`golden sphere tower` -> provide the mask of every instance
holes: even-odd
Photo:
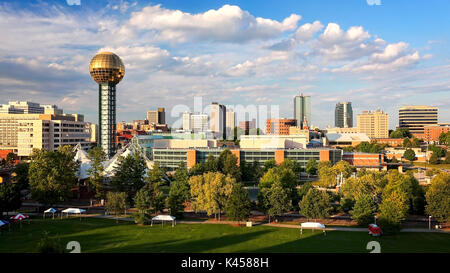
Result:
[[[98,105],[99,113],[99,133],[98,146],[102,148],[108,158],[111,158],[116,152],[115,140],[116,134],[116,85],[123,79],[125,72],[125,68],[123,62],[116,54],[109,52],[100,52],[91,60],[89,68],[91,77],[99,84],[99,96]]]

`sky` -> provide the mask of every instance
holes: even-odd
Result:
[[[127,121],[145,118],[146,111],[162,107],[166,108],[166,120],[171,127],[180,127],[181,112],[186,110],[208,112],[207,105],[214,101],[226,105],[231,109],[256,109],[264,118],[263,112],[288,118],[293,118],[293,97],[301,93],[312,97],[312,124],[321,127],[334,126],[334,109],[337,102],[352,101],[355,127],[357,114],[365,110],[382,109],[390,115],[390,128],[398,127],[398,108],[404,105],[429,105],[439,107],[439,122],[450,122],[450,6],[447,0],[414,1],[397,0],[307,0],[221,1],[217,0],[151,1],[100,0],[18,1],[3,0],[0,6],[0,104],[13,100],[26,100],[47,104],[56,104],[66,112],[84,114],[87,121],[97,122],[98,85],[89,77],[89,61],[100,51],[111,51],[120,56],[126,67],[125,77],[117,87],[117,119]],[[202,107],[194,107],[194,97],[201,98]],[[261,117],[260,128],[266,122]],[[243,120],[243,116],[238,114],[238,121]]]

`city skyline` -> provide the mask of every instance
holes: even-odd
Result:
[[[170,111],[174,105],[184,104],[193,112],[193,96],[203,96],[204,107],[215,100],[225,105],[279,105],[280,117],[292,118],[292,98],[300,92],[312,97],[312,124],[322,127],[333,124],[334,106],[339,101],[353,101],[354,116],[365,110],[382,109],[391,117],[390,130],[397,126],[398,109],[405,105],[428,105],[439,107],[439,122],[450,122],[449,65],[446,32],[449,28],[444,15],[449,5],[433,3],[422,4],[417,1],[398,3],[383,2],[381,6],[370,6],[363,0],[337,4],[326,0],[328,7],[342,11],[337,16],[306,3],[286,1],[277,10],[275,2],[269,1],[260,7],[247,1],[212,1],[198,5],[165,1],[161,4],[145,2],[110,1],[82,2],[80,6],[69,6],[63,1],[17,3],[13,1],[7,1],[0,5],[0,14],[7,19],[1,22],[0,32],[9,39],[0,47],[0,103],[16,100],[58,105],[70,112],[84,113],[87,121],[96,122],[96,89],[86,70],[88,60],[101,50],[110,50],[118,54],[129,69],[128,79],[117,93],[118,111],[117,120],[132,120],[145,118],[146,109],[167,108],[166,121],[170,124],[175,121]],[[440,30],[426,29],[417,22],[411,22],[405,30],[405,24],[388,24],[394,14],[401,20],[407,17],[400,9],[409,9],[414,15],[420,10],[425,18],[441,24]],[[163,21],[180,12],[185,24],[192,24],[192,30]],[[208,13],[222,19],[226,27],[217,29],[217,21],[209,21]],[[48,32],[50,36],[41,38],[32,33],[35,27],[40,29],[36,33]],[[116,34],[117,39],[107,40],[109,34]],[[360,16],[347,16],[354,11],[360,12]],[[383,22],[377,22],[375,16],[383,16]],[[248,27],[252,22],[257,24],[255,28]],[[415,30],[416,36],[406,30]],[[429,14],[433,9],[433,19]]]

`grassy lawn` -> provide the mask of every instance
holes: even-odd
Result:
[[[359,252],[366,253],[366,245],[369,241],[376,240],[381,243],[381,252],[437,252],[450,253],[450,234],[428,233],[406,233],[378,238],[371,237],[365,232],[351,232],[333,231],[324,236],[319,230],[314,233],[308,230],[301,236],[298,229],[258,226],[250,228],[219,224],[180,224],[173,228],[169,225],[142,226],[138,226],[130,222],[121,222],[116,225],[114,220],[104,219],[85,219],[81,221],[75,219],[33,219],[30,225],[24,222],[21,229],[16,225],[10,233],[4,230],[0,237],[0,252],[35,252],[37,244],[44,230],[49,231],[51,236],[58,235],[64,245],[71,240],[80,242],[82,252],[190,252],[302,252],[311,253],[324,252],[341,253]]]

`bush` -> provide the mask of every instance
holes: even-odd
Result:
[[[40,253],[64,253],[65,251],[64,247],[61,243],[59,238],[53,238],[49,237],[49,233],[48,232],[44,232],[42,237],[37,246],[37,252]]]
[[[354,199],[347,197],[340,199],[340,205],[343,211],[347,213],[352,209],[355,203]]]
[[[148,214],[140,212],[135,212],[132,216],[136,223],[142,225],[148,222],[149,218]]]

